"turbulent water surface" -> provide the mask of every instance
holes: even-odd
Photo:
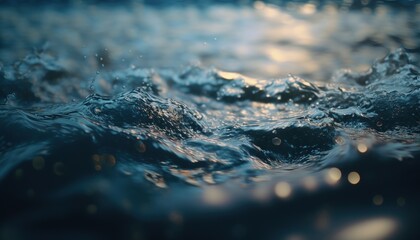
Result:
[[[0,7],[0,239],[225,239],[412,239],[419,235],[420,126],[419,3],[403,1],[400,5],[345,4],[304,2],[272,5],[264,2],[163,5],[137,2],[96,4],[78,1],[49,5],[21,4],[6,0]]]

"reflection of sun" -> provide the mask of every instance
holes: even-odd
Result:
[[[339,239],[343,240],[350,239],[385,239],[395,232],[397,228],[397,223],[394,219],[381,217],[383,218],[377,218],[361,221],[347,226],[343,229],[336,235],[334,239]]]

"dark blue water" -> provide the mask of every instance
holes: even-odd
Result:
[[[148,17],[140,21],[132,9],[101,7],[89,10],[77,4],[60,11],[47,5],[37,10],[4,4],[0,56],[0,239],[390,239],[414,239],[418,236],[420,161],[420,70],[418,66],[418,18],[412,18],[413,10],[377,9],[328,15],[333,9],[315,10],[307,4],[287,11],[258,3],[252,7],[215,6],[198,10],[194,7],[163,9],[147,6],[143,13]],[[333,15],[337,25],[335,33],[317,32]],[[267,34],[293,30],[288,27],[282,31],[281,24],[302,27],[292,36]],[[260,26],[258,34],[238,33],[249,24]],[[116,13],[118,26],[103,25],[110,13]],[[373,29],[380,21],[402,27]],[[197,30],[201,25],[190,19],[201,21],[209,32]],[[226,16],[226,20],[207,21],[221,15]],[[360,18],[368,19],[372,26],[364,25]],[[362,71],[340,69],[344,67],[353,67]],[[347,30],[357,29],[347,38]],[[403,21],[395,23],[395,15]],[[229,29],[239,29],[236,35]]]

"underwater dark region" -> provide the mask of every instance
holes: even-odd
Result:
[[[51,239],[142,239],[276,239],[295,240],[324,239],[341,240],[420,239],[420,39],[420,2],[416,0],[391,1],[357,0],[332,1],[328,0],[296,1],[208,0],[192,1],[146,0],[104,1],[84,0],[46,1],[1,0],[0,7],[0,240]]]

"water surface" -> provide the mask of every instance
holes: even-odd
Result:
[[[18,4],[14,1],[5,1],[0,8],[1,43],[0,48],[0,189],[1,197],[0,236],[5,239],[154,239],[210,238],[281,239],[406,239],[418,236],[419,191],[416,185],[419,181],[420,133],[419,5],[409,2],[377,4],[292,2],[275,5],[265,2],[194,4],[187,2],[181,4],[124,2],[103,4],[77,1],[60,4]]]

